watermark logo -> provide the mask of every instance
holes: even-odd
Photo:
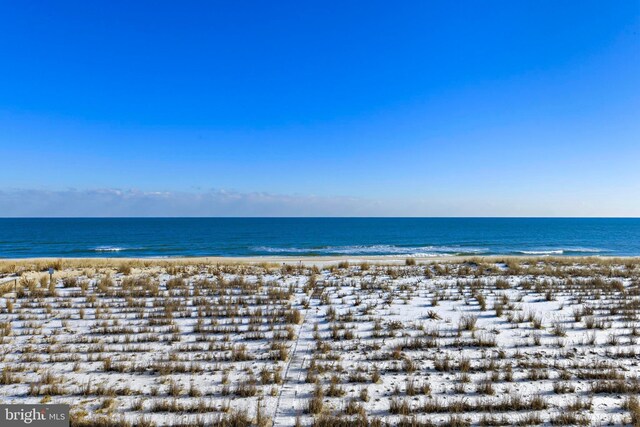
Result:
[[[0,404],[0,426],[5,427],[69,427],[69,405],[59,404],[53,404],[49,405],[41,404]]]

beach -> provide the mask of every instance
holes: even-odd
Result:
[[[504,257],[420,259],[402,257],[226,258],[208,257],[164,259],[59,259],[1,260],[5,287],[0,286],[0,337],[2,344],[0,393],[5,403],[65,403],[72,406],[73,425],[271,425],[401,425],[409,422],[420,425],[508,425],[629,423],[635,413],[640,371],[635,360],[640,349],[636,336],[640,336],[636,301],[640,279],[639,258]],[[47,266],[55,266],[51,282]]]

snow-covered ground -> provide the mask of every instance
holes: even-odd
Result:
[[[640,392],[639,342],[640,269],[634,261],[588,261],[573,263],[542,259],[537,261],[429,263],[401,266],[354,264],[322,268],[300,265],[286,267],[197,265],[158,267],[71,269],[56,273],[55,287],[48,284],[46,273],[24,273],[18,296],[6,293],[0,300],[0,398],[3,403],[70,403],[76,425],[128,425],[242,425],[243,421],[261,425],[605,425],[640,424],[638,404],[634,397]]]

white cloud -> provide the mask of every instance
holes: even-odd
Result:
[[[350,197],[332,197],[308,195],[289,195],[260,192],[241,192],[217,189],[200,191],[149,191],[107,188],[103,189],[77,189],[55,190],[27,189],[0,189],[0,217],[61,217],[200,216],[389,216],[639,216],[640,210],[636,198],[626,197],[615,199],[607,195],[596,197],[592,195],[560,192],[543,196],[524,193],[510,197],[487,194],[479,194],[473,197],[454,193],[440,197],[417,196],[410,199],[390,198],[378,199]]]
[[[324,197],[304,195],[284,195],[256,192],[245,193],[223,190],[214,190],[195,192],[179,192],[108,189],[98,189],[80,190],[76,189],[56,190],[13,189],[0,191],[0,216],[7,217],[37,216],[58,217],[78,217],[89,216],[93,217],[136,216],[357,216],[370,215],[372,210],[377,210],[377,203],[369,200],[345,197]]]

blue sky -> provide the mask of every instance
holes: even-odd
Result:
[[[273,2],[212,1],[0,2],[0,192],[0,216],[205,215],[612,216],[640,216],[640,2],[636,1],[411,1]]]

